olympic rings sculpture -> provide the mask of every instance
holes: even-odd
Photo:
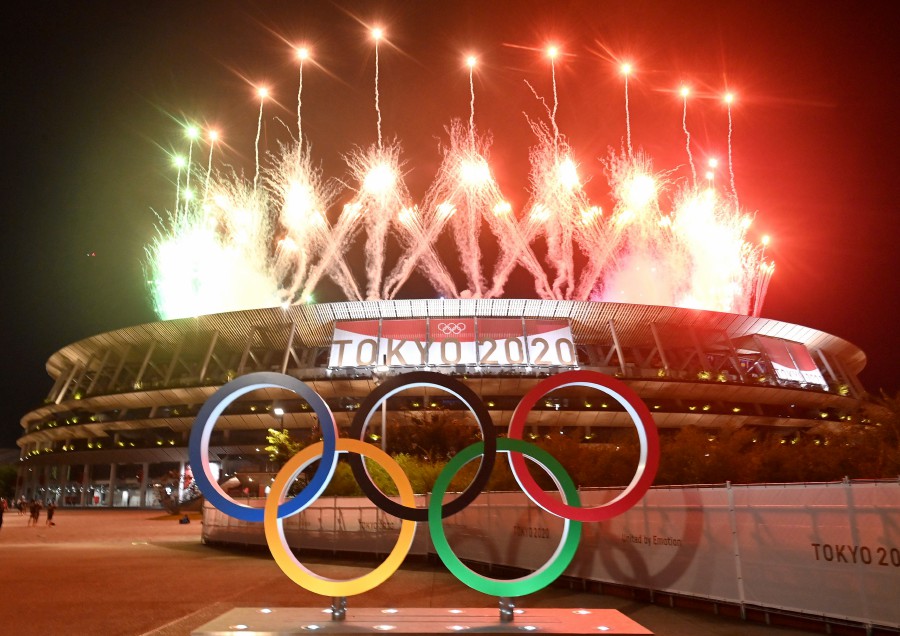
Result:
[[[352,596],[370,590],[386,580],[400,567],[412,544],[417,521],[427,522],[435,550],[447,568],[464,584],[486,594],[509,597],[523,596],[548,586],[569,566],[580,541],[582,522],[607,520],[626,511],[644,496],[655,476],[659,460],[659,436],[648,407],[627,385],[598,371],[568,371],[542,380],[523,397],[514,412],[505,438],[497,438],[490,414],[481,399],[460,380],[435,372],[411,372],[385,380],[364,401],[351,424],[351,438],[339,438],[333,415],[324,400],[312,388],[291,376],[268,372],[248,374],[224,385],[209,398],[198,414],[191,431],[189,453],[196,483],[209,502],[227,515],[246,521],[263,523],[267,543],[278,565],[292,581],[313,592],[334,597]],[[619,402],[635,424],[640,442],[639,462],[632,481],[617,497],[600,506],[582,508],[576,486],[561,464],[544,450],[521,439],[528,414],[547,392],[571,386],[582,386],[599,390]],[[275,478],[263,508],[256,508],[236,502],[215,482],[209,465],[209,439],[217,419],[236,398],[262,387],[288,389],[307,401],[318,419],[323,440],[306,447],[288,461]],[[533,503],[564,521],[560,542],[549,560],[533,573],[513,580],[492,579],[473,572],[455,555],[444,533],[443,519],[462,510],[478,496],[489,479],[497,451],[507,454],[513,477]],[[340,453],[348,453],[351,470],[364,493],[377,507],[402,520],[396,545],[382,564],[364,576],[347,580],[334,580],[313,573],[296,559],[287,543],[283,528],[283,519],[303,511],[321,495],[332,478]],[[397,393],[411,387],[434,387],[452,394],[474,413],[484,440],[468,446],[453,457],[438,476],[427,508],[417,508],[411,483],[396,461],[382,450],[363,441],[367,425],[382,403]],[[399,503],[383,495],[366,471],[363,455],[382,465],[399,490]],[[473,481],[452,502],[442,503],[451,481],[464,465],[480,456],[481,461]],[[562,495],[562,502],[544,493],[525,465],[526,455],[548,473]],[[298,475],[315,460],[321,460],[312,478],[296,496],[286,500],[288,490]]]

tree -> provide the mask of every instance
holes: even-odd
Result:
[[[892,397],[882,390],[879,397],[870,396],[862,403],[861,412],[863,422],[874,427],[874,436],[879,442],[877,453],[877,471],[880,476],[891,477],[900,475],[900,390]]]
[[[15,494],[17,479],[17,468],[13,465],[3,464],[5,465],[0,465],[0,497],[10,498],[14,496]]]
[[[893,397],[882,392],[880,396],[867,399],[851,420],[838,424],[824,422],[814,429],[794,430],[726,427],[715,430],[689,426],[661,439],[660,466],[654,483],[660,485],[719,484],[729,481],[736,484],[835,481],[845,478],[883,478],[900,476],[900,391]],[[409,478],[416,493],[429,493],[444,466],[457,452],[480,439],[478,429],[460,415],[450,411],[405,414],[405,421],[388,423],[388,437],[390,450]],[[625,487],[631,480],[638,462],[639,448],[635,435],[622,434],[611,443],[586,443],[568,434],[543,436],[533,442],[556,457],[579,487]],[[305,445],[292,439],[287,430],[269,429],[267,452],[272,461],[281,466]],[[327,493],[335,495],[361,495],[349,468],[341,461]],[[486,488],[497,491],[519,489],[504,457],[496,463]],[[396,487],[378,463],[366,460],[371,477],[384,494],[396,495]],[[449,485],[449,491],[463,491],[472,480],[479,466],[476,460],[462,467]],[[549,476],[531,462],[525,463],[543,489],[556,489]]]
[[[298,453],[305,445],[292,439],[288,430],[284,429],[280,430],[269,428],[266,438],[268,444],[265,449],[269,456],[270,460],[280,468],[292,457]]]
[[[464,448],[480,439],[477,427],[468,423],[461,417],[449,411],[444,411],[409,414],[402,423],[396,421],[389,423],[387,437],[392,452],[420,456],[430,462],[437,462],[448,459]]]

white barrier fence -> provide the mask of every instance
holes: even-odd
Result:
[[[900,481],[719,487],[653,488],[635,508],[605,523],[585,524],[580,547],[566,574],[578,578],[889,627],[900,627]],[[554,552],[563,522],[533,505],[523,493],[485,493],[461,512],[444,520],[448,541],[458,555],[465,560],[530,569],[538,568]],[[322,498],[300,514],[285,520],[285,533],[292,547],[385,554],[393,548],[400,521],[376,508],[364,498]],[[210,542],[266,545],[262,526],[232,519],[207,504],[204,509],[203,539]],[[434,553],[426,527],[419,527],[411,553],[422,555]],[[582,491],[582,506],[596,505],[615,495],[614,491]],[[418,506],[426,506],[426,497],[419,497]]]

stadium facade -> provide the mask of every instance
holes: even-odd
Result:
[[[387,376],[425,368],[459,377],[484,399],[496,426],[505,428],[519,399],[543,377],[573,368],[593,369],[621,378],[646,401],[663,436],[690,424],[715,430],[727,426],[749,426],[788,436],[798,431],[848,420],[864,392],[857,378],[866,361],[863,351],[841,338],[808,327],[752,316],[660,306],[566,301],[498,299],[426,299],[314,304],[234,312],[150,323],[103,333],[72,344],[51,355],[46,367],[54,383],[43,405],[21,418],[19,495],[51,500],[65,506],[154,506],[166,485],[175,499],[191,484],[187,445],[192,422],[204,400],[231,378],[257,371],[282,371],[311,385],[328,403],[342,432],[346,432],[361,401]],[[286,428],[300,436],[317,425],[307,404],[288,391],[269,389],[250,393],[231,405],[220,418],[210,441],[211,460],[224,478],[238,479],[245,492],[261,486],[252,479],[272,471],[265,449],[267,428]],[[546,396],[527,420],[533,435],[557,432],[598,443],[632,424],[624,408],[593,390],[571,388]],[[413,414],[464,408],[448,395],[422,388],[389,399],[383,417],[393,422]]]

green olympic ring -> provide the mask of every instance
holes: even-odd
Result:
[[[484,442],[477,442],[467,447],[455,455],[442,470],[435,483],[428,509],[428,520],[430,533],[435,550],[446,567],[462,582],[477,591],[491,595],[509,597],[523,596],[544,588],[561,575],[571,562],[579,544],[582,530],[581,522],[565,518],[560,542],[550,559],[539,569],[526,576],[510,580],[500,580],[482,576],[469,569],[455,554],[447,541],[442,520],[442,502],[450,482],[462,466],[483,453]],[[497,442],[497,451],[520,453],[531,458],[550,474],[558,489],[563,492],[566,505],[579,506],[580,500],[576,486],[561,464],[549,453],[530,443],[515,439],[499,438]]]

